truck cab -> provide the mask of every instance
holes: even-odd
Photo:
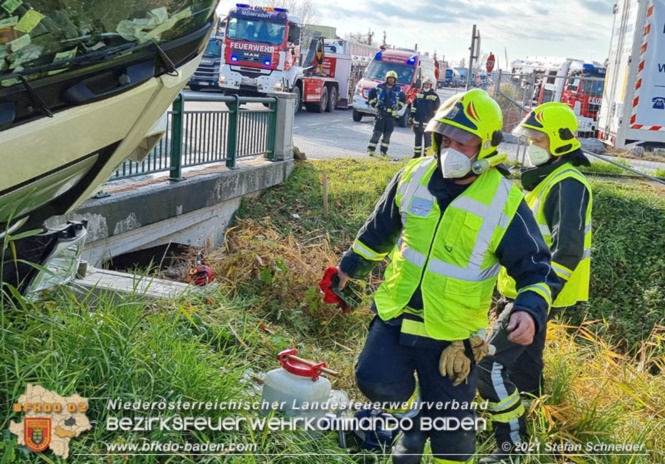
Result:
[[[210,38],[203,54],[200,64],[188,82],[189,90],[198,91],[205,88],[215,89],[219,89],[219,75],[222,59],[222,51],[224,34],[223,31]]]
[[[427,55],[419,54],[416,50],[402,49],[384,49],[377,52],[356,88],[353,101],[353,120],[357,122],[361,120],[364,115],[376,115],[376,110],[368,104],[368,99],[370,90],[385,81],[385,77],[389,70],[395,71],[398,75],[397,83],[406,97],[406,104],[399,112],[397,118],[399,127],[405,127],[410,113],[410,107],[414,100],[420,87],[420,83],[428,76],[435,83],[439,73],[438,62]]]
[[[235,94],[247,96],[260,96],[273,95],[280,92],[293,92],[297,94],[296,108],[300,107],[302,100],[302,83],[303,71],[300,63],[300,48],[301,22],[299,18],[289,15],[287,9],[267,7],[252,7],[246,4],[238,4],[231,9],[227,17],[223,51],[223,63],[220,70],[219,86],[227,94]]]
[[[443,87],[459,87],[461,82],[461,77],[459,72],[451,68],[445,69],[445,76],[443,82]]]
[[[566,59],[557,70],[548,70],[540,85],[538,100],[538,104],[554,101],[565,103],[572,108],[577,116],[580,134],[593,133],[597,130],[597,120],[601,104],[604,86],[605,68],[577,59]]]
[[[169,0],[108,2],[68,1],[66,9],[58,2],[24,0],[4,4],[0,11],[0,144],[2,163],[0,171],[0,239],[13,242],[0,255],[1,292],[9,286],[24,294],[37,291],[59,278],[72,279],[85,238],[85,225],[70,223],[53,229],[45,226],[46,219],[68,213],[96,193],[125,158],[140,161],[148,155],[166,129],[159,122],[197,67],[213,26],[216,0],[185,0],[175,4]]]

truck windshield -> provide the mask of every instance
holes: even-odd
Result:
[[[20,74],[29,80],[49,76],[73,67],[100,62],[120,53],[126,53],[134,47],[149,42],[164,43],[198,30],[213,16],[217,0],[182,0],[178,2],[167,0],[5,0],[0,7],[0,85],[7,86],[17,82]]]
[[[280,45],[283,41],[286,27],[285,24],[281,24],[270,21],[259,20],[255,19],[248,19],[232,17],[229,21],[227,31],[227,38],[235,40],[240,40],[254,42],[268,43],[274,45]]]
[[[204,52],[204,56],[209,57],[221,57],[222,47],[221,49],[221,44],[219,39],[210,39],[206,48]]]
[[[593,95],[598,96],[603,94],[604,81],[596,80],[585,80],[583,86],[584,92],[589,95]]]
[[[397,83],[404,85],[411,85],[412,79],[415,69],[415,67],[404,64],[396,64],[379,61],[373,61],[368,68],[364,76],[365,78],[374,80],[385,81],[385,77],[389,70],[395,71],[398,75]]]

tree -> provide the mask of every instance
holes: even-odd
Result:
[[[373,45],[373,40],[374,32],[370,29],[368,29],[368,33],[365,34],[360,32],[353,33],[347,34],[347,39],[360,43],[369,45]]]

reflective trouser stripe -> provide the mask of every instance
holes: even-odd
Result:
[[[591,256],[591,249],[589,248],[587,248],[584,250],[583,259],[590,258]]]
[[[538,226],[541,233],[545,239],[549,238],[551,242],[551,232],[547,224],[539,224]]]
[[[377,145],[377,143],[373,143],[371,142],[367,145],[371,148],[375,148]]]
[[[552,267],[558,276],[566,281],[568,281],[572,275],[573,271],[572,271],[566,267],[553,261],[551,262]]]
[[[521,441],[519,419],[524,412],[524,409],[520,401],[515,411],[519,411],[519,414],[513,411],[496,414],[490,411],[492,415],[492,420],[502,423],[508,423],[510,430],[510,438],[513,443],[517,443]],[[491,382],[495,392],[496,392],[496,397],[501,400],[495,404],[500,404],[510,397],[506,388],[502,374],[503,374],[503,364],[496,362],[492,363],[491,376]],[[518,414],[513,417],[513,413]]]
[[[459,461],[455,461],[434,457],[433,456],[432,461],[432,462],[436,464],[467,464],[472,462],[472,459],[463,462]]]
[[[509,409],[515,405],[519,400],[520,402],[520,397],[519,393],[516,389],[512,394],[497,403],[491,402],[488,403],[488,407],[491,412],[498,412],[503,411]]]
[[[372,250],[356,238],[353,245],[353,251],[367,260],[372,261],[379,261],[384,259],[389,253],[377,253]]]
[[[492,413],[491,417],[493,421],[501,423],[505,423],[507,424],[520,418],[525,412],[524,406],[520,403],[518,407],[513,410],[503,413]],[[512,440],[516,443],[519,442],[519,438],[515,439],[517,440]]]
[[[420,392],[420,388],[417,382],[415,387],[414,392],[409,399],[402,403],[401,407],[397,408],[386,408],[385,411],[392,414],[396,413],[401,414],[406,413],[410,411],[416,406],[419,410],[421,405],[417,405],[419,400]]]

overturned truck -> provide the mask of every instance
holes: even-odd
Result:
[[[69,212],[95,193],[121,162],[128,158],[139,161],[146,157],[164,132],[162,116],[196,69],[212,29],[217,0],[184,0],[177,2],[166,0],[71,1],[33,0],[6,0],[0,6],[0,157],[0,241],[3,245],[0,275],[4,291],[10,286],[25,294],[72,278],[85,237],[85,224],[71,223],[51,230],[43,226],[47,218]]]

